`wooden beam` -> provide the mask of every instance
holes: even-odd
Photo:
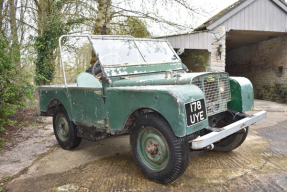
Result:
[[[286,12],[287,12],[287,6],[280,1],[278,0],[271,0],[278,5],[280,7]]]

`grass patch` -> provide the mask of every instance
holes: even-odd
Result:
[[[7,177],[2,179],[3,182],[7,182],[12,180],[12,177]]]
[[[39,155],[36,160],[39,160],[46,156],[46,154],[41,154],[43,155]]]
[[[24,121],[25,122],[17,123],[18,126],[22,127],[35,126],[39,126],[43,124],[43,123],[36,122]]]

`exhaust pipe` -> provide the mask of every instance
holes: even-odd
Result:
[[[214,148],[214,144],[211,144],[203,148],[199,149],[193,149],[191,144],[190,146],[190,150],[193,151],[198,151],[209,150],[213,150]]]
[[[211,144],[207,146],[204,148],[208,150],[213,150],[214,148],[214,144]]]

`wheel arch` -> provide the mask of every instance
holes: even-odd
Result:
[[[142,115],[146,114],[147,113],[154,113],[162,117],[169,125],[171,128],[171,125],[165,117],[158,111],[154,109],[146,107],[140,107],[130,112],[126,118],[124,123],[123,130],[125,131],[129,131],[134,125],[134,124],[138,118]]]
[[[65,110],[66,110],[69,117],[71,120],[71,113],[70,113],[71,111],[69,105],[68,105],[63,102],[62,102],[58,99],[50,99],[52,100],[48,103],[46,111],[41,111],[41,116],[53,116],[53,115],[55,111],[58,106],[62,105]]]

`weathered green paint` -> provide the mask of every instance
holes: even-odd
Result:
[[[70,119],[72,119],[72,111],[70,99],[67,88],[66,88],[63,86],[43,86],[38,88],[39,90],[40,104],[39,102],[40,107],[40,111],[45,112],[47,112],[49,104],[54,100],[57,100],[62,103],[68,114]]]
[[[82,123],[88,125],[95,125],[99,127],[104,127],[103,119],[105,115],[104,106],[104,102],[102,96],[102,89],[100,88],[83,88],[72,87],[68,88],[70,96],[73,111],[72,112],[72,120],[75,122]]]
[[[57,99],[62,103],[67,111],[70,118],[74,122],[103,128],[108,127],[115,130],[122,130],[129,115],[134,111],[141,108],[148,108],[158,112],[168,121],[177,136],[181,137],[195,132],[209,125],[207,120],[187,128],[186,121],[186,116],[184,106],[185,103],[204,98],[204,93],[197,86],[191,85],[192,79],[204,73],[187,73],[181,72],[174,73],[171,77],[169,72],[166,79],[166,73],[148,74],[137,76],[128,76],[123,79],[117,78],[111,85],[109,88],[104,78],[103,85],[104,89],[98,88],[70,86],[66,88],[62,87],[45,87],[39,88],[40,92],[40,107],[41,111],[47,111],[47,107],[52,100]],[[245,78],[231,77],[230,81],[232,101],[228,103],[228,108],[243,112],[252,109],[253,105],[253,89],[249,80]],[[105,104],[102,96],[106,96],[106,104]]]
[[[244,112],[253,109],[254,103],[254,95],[252,83],[246,78],[242,77],[230,77],[231,98],[231,100],[229,103],[228,101],[228,108],[241,112]]]
[[[187,126],[185,110],[185,104],[200,99],[205,99],[205,105],[209,110],[213,110],[213,113],[207,112],[209,116],[226,110],[226,102],[230,100],[229,96],[223,99],[221,94],[225,94],[224,90],[228,90],[221,85],[223,91],[220,90],[220,82],[219,77],[225,77],[228,83],[228,75],[221,73],[186,73],[180,60],[165,61],[164,57],[162,62],[154,63],[148,63],[144,62],[139,64],[122,62],[118,65],[102,66],[103,73],[102,84],[91,74],[81,73],[77,79],[77,84],[62,86],[45,86],[39,88],[40,102],[40,111],[47,112],[49,104],[56,100],[60,102],[66,110],[71,120],[78,124],[82,124],[107,129],[107,133],[113,134],[115,129],[119,131],[123,130],[126,123],[131,114],[135,111],[142,108],[149,109],[157,112],[163,116],[171,126],[176,136],[181,137],[194,133],[208,126],[208,119],[191,126]],[[231,95],[232,99],[228,104],[229,108],[242,112],[252,109],[253,105],[253,89],[250,81],[245,78],[230,77]],[[205,80],[210,75],[209,81],[216,79],[211,77],[217,77],[217,85],[204,84]],[[220,103],[213,102],[213,98],[218,91]],[[153,138],[159,138],[159,135],[154,131],[150,130]],[[148,144],[145,142],[142,146],[142,154]],[[220,104],[221,111],[216,110],[216,105]],[[147,153],[144,158],[149,159],[151,158]],[[65,140],[65,130],[61,135]],[[144,141],[149,136],[143,136]],[[143,135],[148,132],[142,132]]]
[[[186,73],[183,71],[179,71],[177,72],[172,72],[174,73],[167,72],[167,74],[165,73],[147,74],[136,77],[125,77],[125,79],[118,80],[113,82],[112,86],[114,87],[129,86],[134,86],[153,85],[180,85],[191,84],[194,77],[205,74],[207,73]]]
[[[48,111],[48,105],[54,100],[60,101],[66,110],[68,114],[70,119],[75,122],[82,123],[88,125],[95,125],[99,127],[104,127],[103,119],[105,115],[103,98],[102,97],[102,88],[98,88],[72,87],[50,87],[39,87],[40,95],[40,110],[44,112]]]
[[[108,77],[113,76],[130,75],[134,74],[149,73],[162,71],[173,70],[181,70],[183,69],[182,64],[181,62],[177,62],[173,63],[169,63],[153,64],[149,64],[133,65],[117,66],[109,67],[105,67],[104,70]]]
[[[175,135],[181,137],[190,134],[199,130],[208,125],[207,119],[199,124],[202,125],[197,124],[189,127],[188,128],[186,124],[186,120],[184,104],[199,99],[204,98],[204,94],[197,86],[191,85],[180,85],[176,86],[170,85],[164,86],[143,86],[121,87],[110,87],[106,90],[109,127],[116,130],[122,130],[124,126],[125,122],[131,113],[136,110],[142,108],[147,108],[156,111],[162,115],[169,123],[174,131]]]
[[[140,131],[137,141],[137,147],[138,153],[141,157],[146,166],[153,170],[158,171],[159,171],[165,168],[169,161],[169,153],[170,155],[169,148],[167,142],[164,137],[160,132],[155,129],[151,127],[146,127]],[[157,144],[157,152],[156,154],[152,154],[147,151],[148,147],[152,144]]]

